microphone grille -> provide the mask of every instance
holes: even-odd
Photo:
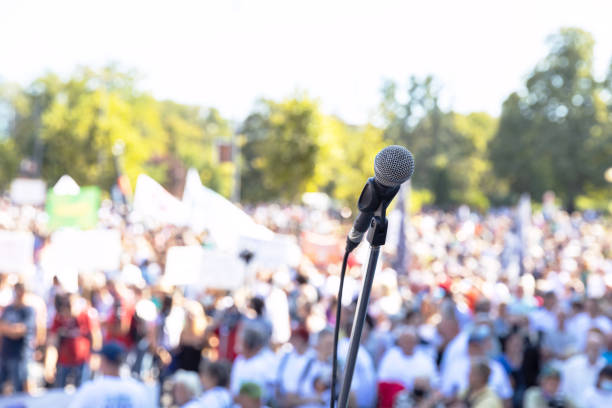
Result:
[[[408,180],[412,175],[414,171],[414,159],[412,153],[404,147],[396,145],[391,145],[381,150],[375,157],[374,164],[375,179],[380,183],[387,186],[392,187],[398,186]]]

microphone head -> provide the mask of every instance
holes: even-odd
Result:
[[[400,185],[409,179],[412,175],[414,171],[414,159],[412,153],[404,147],[396,145],[391,145],[381,150],[375,157],[374,164],[375,180],[384,185],[390,187],[395,187]]]

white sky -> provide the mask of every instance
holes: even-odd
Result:
[[[461,112],[481,111],[498,114],[505,96],[520,87],[529,71],[546,53],[546,37],[563,26],[577,26],[592,33],[596,41],[595,56],[596,74],[604,75],[612,57],[612,0],[516,0],[512,1],[468,0],[389,1],[279,0],[160,1],[112,0],[96,1],[74,0],[20,0],[0,2],[0,79],[26,84],[49,69],[67,77],[79,65],[102,66],[112,61],[127,69],[136,69],[143,77],[141,87],[160,98],[170,98],[179,102],[217,107],[223,115],[236,120],[244,118],[258,97],[281,98],[302,89],[321,101],[324,111],[336,114],[353,123],[362,123],[372,118],[380,99],[380,90],[384,77],[404,81],[411,75],[435,74],[442,84],[447,105]]]

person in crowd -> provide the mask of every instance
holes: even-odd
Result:
[[[315,354],[309,345],[309,333],[306,327],[300,326],[292,330],[290,341],[291,349],[280,357],[278,366],[276,384],[276,398],[277,402],[280,406],[289,405],[284,401],[298,394],[298,389],[304,374],[314,362]]]
[[[443,375],[441,381],[441,390],[447,397],[451,397],[467,389],[469,385],[471,361],[475,359],[480,359],[486,361],[486,365],[491,374],[487,376],[489,383],[490,389],[494,392],[501,398],[508,401],[506,405],[510,405],[509,399],[513,396],[513,390],[510,383],[509,378],[501,364],[493,360],[488,357],[491,346],[491,332],[489,326],[481,325],[473,328],[468,339],[468,356],[459,358],[452,362],[447,370]]]
[[[28,376],[28,364],[32,361],[35,330],[35,314],[33,308],[25,304],[24,300],[26,293],[25,285],[19,282],[14,285],[14,301],[4,309],[0,318],[0,333],[2,337],[0,356],[0,388],[2,388],[6,382],[10,383],[13,392],[22,392],[26,391]]]
[[[453,312],[441,313],[441,319],[436,328],[437,335],[439,339],[437,350],[437,355],[436,364],[442,369],[442,360],[447,348],[455,338],[456,339],[460,332],[460,326],[453,310]]]
[[[117,287],[118,285],[109,280],[107,287],[109,292],[112,297],[112,304],[105,320],[103,320],[104,334],[104,342],[120,342],[127,350],[131,350],[134,343],[133,328],[133,317],[135,311],[133,305],[124,293]]]
[[[231,373],[230,388],[233,395],[238,396],[242,383],[251,382],[256,384],[261,388],[264,399],[272,398],[273,392],[273,386],[275,381],[276,369],[276,365],[274,356],[269,349],[266,348],[266,343],[268,339],[268,333],[265,327],[261,327],[256,324],[250,323],[242,328],[239,341],[240,349],[240,353],[234,362],[233,368]]]
[[[415,382],[419,381],[419,389],[422,390],[437,386],[437,369],[435,363],[430,356],[421,351],[417,351],[418,337],[415,328],[410,326],[402,326],[397,329],[397,336],[396,345],[388,350],[383,357],[378,372],[379,396],[379,400],[392,401],[395,393],[402,389],[392,385],[396,384],[409,391],[413,391],[415,386]]]
[[[603,349],[603,336],[599,330],[595,329],[590,331],[587,337],[584,353],[576,355],[565,362],[562,369],[562,390],[573,402],[577,406],[581,407],[581,397],[584,391],[596,383],[599,372],[605,365],[605,359],[601,356]]]
[[[244,323],[248,324],[250,323],[254,323],[258,325],[264,330],[266,337],[265,342],[266,346],[270,344],[271,336],[272,338],[273,327],[271,322],[266,316],[266,307],[265,302],[260,296],[256,296],[251,298],[249,302],[249,306],[246,312],[246,318]]]
[[[196,408],[200,407],[200,403],[198,400],[202,390],[202,385],[199,377],[196,372],[179,369],[179,370],[174,373],[171,380],[173,385],[172,392],[174,403],[181,408]]]
[[[612,331],[606,335],[606,340],[605,338],[606,345],[605,350],[602,355],[604,358],[606,362],[606,364],[612,364]]]
[[[414,385],[411,391],[406,390],[402,391],[396,395],[393,401],[393,408],[433,408],[444,402],[444,395],[431,386],[429,379],[421,377],[414,380]],[[380,398],[378,406],[380,408],[386,407],[385,406]]]
[[[92,349],[99,350],[101,346],[101,335],[99,327],[94,320],[90,318],[87,307],[82,303],[78,304],[75,296],[68,294],[59,294],[56,303],[57,311],[49,331],[45,368],[48,382],[55,376],[55,387],[63,388],[67,385],[69,378],[76,388],[89,379],[89,363]]]
[[[158,379],[161,385],[173,372],[172,361],[172,352],[178,347],[184,323],[184,310],[180,306],[176,304],[174,293],[166,290],[161,292],[161,309],[153,326],[153,332],[151,338],[151,347],[159,373]],[[200,361],[198,358],[198,365]]]
[[[471,363],[469,373],[468,387],[460,396],[459,402],[452,405],[453,407],[478,408],[502,408],[503,404],[497,393],[489,387],[489,378],[491,374],[491,370],[489,366],[489,361],[482,359],[474,359]]]
[[[510,328],[508,333],[503,337],[501,342],[502,348],[502,354],[496,359],[502,365],[510,379],[514,392],[512,398],[513,406],[519,408],[522,406],[524,393],[527,388],[536,384],[537,376],[539,369],[539,348],[531,343],[531,341],[520,326],[515,325]]]
[[[93,380],[82,385],[75,394],[68,408],[98,408],[115,407],[138,408],[149,408],[155,405],[153,401],[153,392],[149,392],[147,388],[141,383],[128,377],[124,378],[120,377],[120,368],[124,361],[125,349],[123,345],[117,342],[110,342],[103,345],[100,354],[101,358],[100,369],[101,375]]]
[[[373,327],[373,320],[367,315],[360,340],[351,387],[351,393],[355,399],[356,406],[360,408],[366,408],[375,403],[377,388],[376,373],[373,360],[365,345],[368,341],[370,333]],[[338,346],[338,357],[341,363],[346,364],[348,357],[350,343],[350,339],[349,335],[352,331],[353,317],[356,310],[356,302],[353,302],[347,313],[343,315],[341,322],[343,326],[346,337],[340,340]]]
[[[557,309],[558,303],[556,294],[552,291],[544,293],[543,297],[542,306],[532,311],[529,315],[529,320],[531,329],[536,332],[540,332],[543,334],[552,333],[556,332],[558,328]]]
[[[608,408],[612,403],[612,365],[608,364],[599,371],[596,384],[590,387],[584,392],[581,405],[585,408]]]
[[[561,372],[552,365],[547,365],[542,371],[539,378],[539,385],[531,387],[524,393],[524,408],[570,408],[574,407],[570,400],[565,397],[561,392],[560,383],[561,385]]]
[[[298,391],[298,395],[293,395],[285,400],[288,407],[311,408],[325,408],[329,406],[331,395],[332,362],[333,348],[333,330],[325,328],[317,334],[317,340],[315,350],[316,354],[316,358],[313,362],[303,374],[299,380]],[[337,392],[338,394],[340,385],[337,381]]]
[[[441,308],[441,312],[446,318],[457,319],[461,330],[451,339],[443,350],[443,354],[440,358],[440,372],[442,376],[446,376],[450,367],[452,362],[467,358],[469,338],[477,327],[492,335],[492,322],[488,312],[490,308],[490,302],[479,301],[475,303],[474,317],[461,326],[458,315],[461,315],[457,310],[457,306],[454,301],[445,298],[445,303]],[[489,335],[487,346],[490,352],[492,353],[497,340]],[[465,373],[467,380],[467,370]]]
[[[200,371],[201,373],[201,380],[204,390],[203,394],[197,402],[199,407],[204,408],[230,408],[232,404],[232,398],[228,389],[229,385],[231,365],[226,362],[213,362],[203,361]]]
[[[612,332],[612,320],[608,317],[602,314],[599,299],[590,298],[585,301],[585,311],[578,314],[571,319],[568,323],[568,331],[573,335],[576,340],[576,346],[578,350],[583,350],[585,346],[588,332],[592,329],[598,329],[605,335],[608,333]]]
[[[206,326],[206,320],[203,308],[201,304],[194,301],[187,302],[185,325],[181,334],[178,347],[175,354],[176,365],[177,369],[181,369],[194,372],[198,372],[202,358],[202,351],[206,342],[205,334]]]
[[[251,382],[244,382],[241,386],[238,394],[236,398],[236,403],[239,408],[269,408],[263,405],[262,400],[262,392],[261,388],[258,384]]]
[[[557,314],[558,330],[545,332],[541,337],[541,350],[543,359],[550,363],[558,362],[562,362],[584,348],[578,349],[578,340],[574,332],[568,329],[568,316],[566,312],[558,309]]]
[[[241,324],[243,318],[242,314],[235,305],[232,298],[228,296],[221,299],[216,306],[213,318],[213,323],[210,328],[210,332],[215,336],[218,344],[215,350],[220,359],[233,362],[238,355],[237,350],[238,349],[237,342]],[[224,306],[220,303],[225,302],[231,302],[231,305]]]

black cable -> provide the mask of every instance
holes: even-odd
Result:
[[[351,251],[347,246],[343,259],[338,292],[337,301],[336,318],[335,323],[334,334],[333,357],[332,368],[331,391],[330,408],[334,408],[336,399],[336,390],[337,362],[338,358],[337,356],[338,350],[339,332],[341,315],[343,287],[347,264],[348,258]]]

